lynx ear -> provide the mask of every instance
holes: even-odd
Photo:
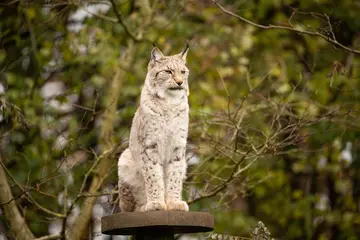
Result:
[[[160,50],[156,47],[154,46],[151,53],[151,60],[155,60],[156,61],[164,57],[164,56]]]
[[[187,41],[186,46],[186,48],[179,54],[177,55],[184,61],[186,61],[186,57],[189,49],[189,45]]]

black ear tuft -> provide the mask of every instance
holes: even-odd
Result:
[[[189,49],[189,43],[187,40],[186,44],[186,48],[179,54],[182,60],[186,61],[186,57]]]

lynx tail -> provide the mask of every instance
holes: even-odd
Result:
[[[132,155],[129,149],[126,149],[121,155],[118,162],[118,172],[119,180],[118,184],[119,190],[119,205],[122,212],[130,212],[135,210],[136,205],[136,201],[134,197],[133,188],[126,180],[126,173],[129,167],[131,168],[131,163],[133,162]]]

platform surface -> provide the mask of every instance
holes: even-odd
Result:
[[[191,212],[169,211],[152,211],[150,212],[122,212],[107,216],[102,217],[102,233],[110,235],[134,235],[144,231],[170,231],[175,234],[178,233],[192,233],[213,231],[214,219],[211,214],[203,212]]]

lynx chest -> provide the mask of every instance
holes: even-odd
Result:
[[[156,145],[158,149],[159,153],[164,161],[167,161],[174,149],[186,147],[186,142],[188,130],[188,124],[189,120],[188,113],[188,108],[187,104],[182,106],[168,107],[167,108],[155,106],[150,109],[143,109],[147,112],[142,112],[147,116],[144,116],[142,127],[143,131],[140,133],[145,141],[145,145]]]

